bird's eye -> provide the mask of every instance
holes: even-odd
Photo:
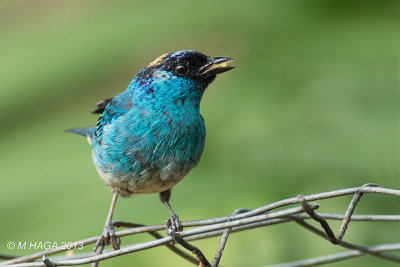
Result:
[[[182,75],[186,74],[188,71],[188,66],[186,65],[180,64],[176,66],[175,71],[177,74]]]

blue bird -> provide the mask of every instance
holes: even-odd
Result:
[[[184,50],[159,56],[145,68],[138,72],[125,91],[115,97],[104,100],[96,104],[97,108],[94,112],[100,114],[96,127],[80,128],[74,128],[67,131],[86,136],[92,149],[92,157],[96,168],[100,176],[113,192],[112,202],[102,235],[96,243],[95,250],[102,244],[112,244],[114,249],[119,249],[119,243],[116,238],[112,223],[112,217],[118,195],[127,196],[138,194],[159,193],[159,198],[169,209],[171,216],[166,226],[178,232],[182,229],[178,217],[169,204],[171,193],[171,188],[184,178],[188,172],[198,164],[204,148],[206,132],[203,118],[200,113],[200,101],[207,86],[215,79],[216,75],[234,68],[229,65],[233,60],[225,57],[210,57],[193,50]]]

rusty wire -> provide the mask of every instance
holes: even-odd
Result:
[[[179,233],[171,232],[165,237],[157,232],[165,230],[165,224],[149,226],[124,222],[113,222],[115,227],[130,227],[115,233],[118,238],[141,233],[148,233],[157,239],[141,243],[124,246],[117,250],[107,250],[89,253],[82,253],[70,256],[62,256],[49,258],[49,256],[70,250],[64,247],[45,250],[40,252],[25,256],[13,258],[8,255],[0,254],[0,259],[4,259],[0,266],[45,266],[49,267],[56,266],[79,265],[91,263],[95,267],[100,262],[107,259],[163,245],[167,246],[170,250],[193,264],[200,266],[208,266],[217,267],[220,261],[230,233],[260,227],[290,222],[294,222],[315,234],[327,239],[333,244],[349,249],[349,251],[321,257],[276,265],[269,265],[276,267],[315,266],[344,260],[364,255],[368,255],[392,262],[400,263],[400,257],[386,252],[400,250],[400,244],[385,244],[369,247],[351,243],[342,240],[351,221],[375,221],[400,222],[400,215],[352,215],[362,195],[370,193],[400,196],[400,190],[385,188],[372,184],[367,184],[361,187],[349,188],[286,199],[269,204],[253,210],[238,209],[229,216],[193,221],[181,222],[185,230]],[[327,213],[316,213],[317,205],[308,202],[332,198],[342,197],[348,195],[354,195],[344,215]],[[211,263],[199,248],[189,243],[189,241],[207,238],[220,235],[221,237],[215,256]],[[95,243],[99,237],[97,236],[74,242],[71,246],[87,245]],[[342,224],[336,236],[327,220],[342,220]],[[320,224],[321,229],[311,225],[305,220],[314,220]],[[195,257],[178,248],[178,245],[192,253]],[[277,211],[272,210],[288,206],[293,206]]]

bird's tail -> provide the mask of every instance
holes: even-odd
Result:
[[[93,139],[95,138],[95,134],[96,128],[93,126],[85,128],[73,128],[65,130],[67,132],[69,132],[77,134],[84,136],[86,136],[88,139],[89,144],[91,144]]]

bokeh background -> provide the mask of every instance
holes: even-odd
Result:
[[[227,56],[235,59],[237,68],[219,77],[208,89],[200,106],[207,128],[207,139],[202,161],[173,191],[172,204],[183,221],[228,215],[237,208],[254,208],[288,197],[356,186],[371,182],[387,187],[400,188],[400,173],[398,49],[399,42],[398,1],[314,1],[310,0],[198,1],[38,1],[2,0],[0,7],[0,252],[19,255],[33,253],[37,250],[11,251],[6,248],[7,241],[50,242],[73,241],[100,234],[109,208],[111,193],[98,176],[92,163],[88,144],[84,138],[62,132],[69,127],[94,125],[98,117],[88,114],[98,100],[115,95],[124,90],[136,72],[163,53],[184,49],[193,49],[215,56]],[[343,251],[292,223],[237,233],[230,236],[222,260],[222,266],[258,266],[325,255]],[[118,199],[114,219],[147,224],[162,224],[169,214],[156,195],[142,195],[129,199]],[[345,239],[365,245],[400,242],[400,228],[394,223],[362,223],[352,222]],[[187,266],[188,263],[161,247],[104,261],[101,266]],[[382,196],[365,196],[357,209],[357,214],[399,214],[400,199]],[[364,257],[330,265],[335,266],[395,266],[369,257]],[[350,197],[340,200],[326,200],[319,203],[323,212],[344,212]],[[219,238],[195,242],[210,258],[214,255]],[[123,238],[123,245],[148,240],[147,235]]]

